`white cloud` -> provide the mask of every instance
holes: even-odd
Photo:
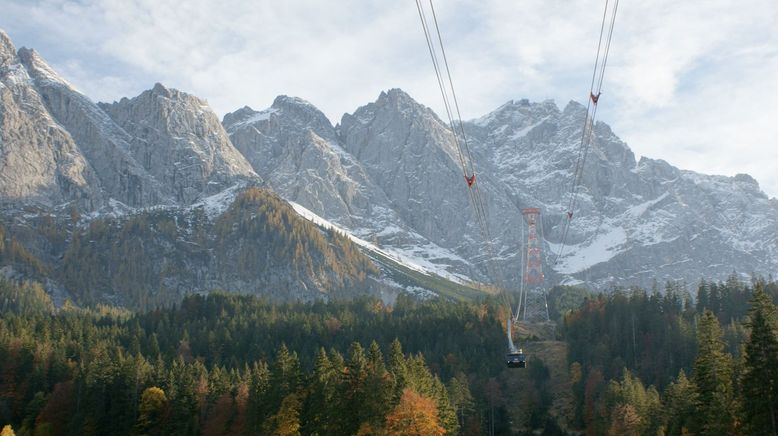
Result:
[[[220,115],[247,104],[259,108],[268,106],[277,94],[298,95],[316,104],[336,123],[342,114],[375,99],[381,90],[399,86],[440,113],[442,107],[413,2],[367,0],[315,1],[106,0],[0,0],[0,24],[18,44],[36,47],[69,80],[96,100],[112,100],[138,93],[158,81],[207,98]],[[741,172],[753,174],[769,194],[778,196],[778,175],[771,168],[778,159],[778,106],[773,101],[778,94],[778,3],[773,0],[746,0],[734,3],[728,0],[653,0],[649,2],[621,2],[600,116],[640,155],[661,158],[683,168],[730,175]],[[556,99],[560,105],[586,97],[603,4],[601,0],[454,0],[435,3],[464,118],[476,118],[512,98]]]

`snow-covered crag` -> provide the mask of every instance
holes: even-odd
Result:
[[[435,134],[446,136],[448,132],[431,111],[415,103],[411,108],[419,112],[396,116],[398,104],[404,104],[411,99],[399,89],[381,95],[378,102],[362,109],[336,129],[320,111],[303,99],[279,96],[270,108],[259,112],[247,107],[224,116],[224,124],[234,144],[249,160],[258,174],[279,194],[362,238],[388,249],[399,258],[413,258],[433,271],[444,273],[446,266],[457,266],[450,272],[477,273],[475,269],[455,252],[454,238],[448,238],[445,232],[462,233],[457,227],[447,229],[436,214],[437,202],[454,203],[463,209],[462,215],[467,215],[466,192],[450,181],[458,174],[449,149],[438,149],[436,145],[416,148],[423,156],[405,149],[427,133],[427,126],[436,126]],[[359,123],[375,119],[388,124],[382,131],[366,132],[367,126]],[[398,158],[414,168],[407,172],[393,166]],[[378,136],[382,142],[373,144],[370,148],[379,151],[374,153],[361,145],[361,141],[375,141]],[[415,186],[417,177],[427,181],[426,189]],[[402,138],[412,130],[415,138],[407,142]],[[354,147],[366,149],[365,155],[354,151]],[[422,189],[432,195],[421,197]],[[441,263],[442,269],[435,269],[435,262]],[[439,183],[434,189],[429,186],[431,182]],[[436,196],[432,193],[437,190],[444,194]],[[433,207],[423,206],[428,200]],[[426,166],[428,174],[421,172]],[[455,195],[447,195],[458,189]]]
[[[702,277],[722,278],[732,272],[769,274],[778,270],[778,243],[778,208],[759,188],[757,183],[747,175],[729,177],[704,175],[678,169],[663,161],[644,158],[637,162],[629,147],[614,134],[605,123],[597,123],[595,130],[595,139],[586,161],[583,184],[576,214],[572,222],[568,243],[554,269],[562,278],[599,285],[636,283],[648,286],[653,280],[680,279],[695,282]],[[571,101],[561,112],[551,101],[535,105],[523,100],[507,103],[490,114],[469,124],[469,130],[476,140],[481,164],[485,170],[496,175],[515,204],[520,207],[539,205],[545,212],[544,224],[547,253],[559,253],[562,230],[572,177],[576,148],[580,143],[585,107]]]
[[[483,280],[518,282],[523,220],[519,211],[526,207],[542,207],[548,283],[584,283],[597,287],[636,284],[646,286],[669,279],[695,282],[701,278],[722,278],[732,272],[769,274],[778,271],[778,209],[749,176],[708,176],[678,169],[663,161],[644,158],[637,162],[629,147],[602,122],[596,125],[594,141],[586,160],[583,184],[566,246],[556,264],[582,126],[586,108],[572,101],[562,111],[552,102],[511,101],[482,118],[466,123],[488,216],[491,244],[485,244],[470,207],[452,137],[443,121],[399,89],[382,93],[376,101],[345,115],[336,127],[308,102],[280,96],[270,109],[258,112],[247,107],[226,116],[224,122],[234,144],[281,195],[365,238],[377,240],[384,250],[409,253],[442,269]]]

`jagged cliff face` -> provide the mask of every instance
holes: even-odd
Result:
[[[172,199],[165,195],[164,187],[139,165],[128,152],[129,146],[133,139],[129,134],[118,126],[96,105],[57,75],[35,51],[23,48],[19,50],[19,56],[49,114],[62,128],[67,130],[77,147],[96,174],[98,183],[91,188],[101,191],[102,197],[113,198],[132,207],[141,207],[164,203],[169,203]]]
[[[730,177],[704,175],[678,169],[663,161],[643,158],[637,163],[631,150],[602,122],[595,127],[595,139],[587,157],[576,215],[572,222],[567,246],[555,266],[547,256],[547,264],[557,280],[580,281],[601,286],[635,284],[649,285],[654,279],[683,279],[694,283],[702,277],[722,277],[734,270],[744,273],[755,271],[765,274],[774,272],[778,267],[774,259],[778,248],[772,236],[778,232],[778,212],[753,179],[745,175]],[[561,111],[551,102],[536,104],[520,101],[506,104],[494,112],[469,124],[469,130],[474,138],[481,162],[500,180],[516,205],[521,207],[536,206],[543,208],[547,255],[559,252],[576,151],[580,141],[585,108],[573,101]]]
[[[252,184],[262,183],[241,153],[233,147],[218,118],[203,100],[179,91],[165,88],[160,84],[136,97],[111,104],[95,104],[58,75],[35,50],[23,48],[16,52],[8,36],[0,31],[0,111],[2,150],[0,157],[0,200],[9,207],[35,204],[42,207],[75,206],[86,212],[115,206],[117,201],[132,208],[159,205],[187,205],[201,198],[221,191],[237,183]]]
[[[306,101],[280,95],[269,109],[259,112],[246,107],[225,116],[224,124],[238,150],[245,155],[255,170],[263,176],[274,189],[286,198],[297,202],[311,209],[326,211],[326,216],[337,217],[339,223],[352,227],[370,206],[371,197],[376,192],[370,189],[370,182],[359,166],[345,153],[340,149],[335,129],[321,112]]]
[[[7,35],[0,31],[0,201],[38,204],[51,207],[67,202],[73,202],[88,208],[103,202],[102,193],[92,187],[97,183],[97,177],[70,134],[48,113],[41,95]]]
[[[580,139],[586,109],[573,101],[561,110],[552,102],[511,101],[486,116],[465,124],[486,205],[491,243],[486,244],[474,218],[452,139],[445,122],[398,89],[381,94],[377,101],[344,116],[339,126],[332,128],[323,116],[306,102],[304,112],[318,115],[303,117],[291,109],[281,110],[277,101],[269,110],[258,112],[245,108],[224,118],[233,142],[247,155],[259,174],[271,178],[273,186],[285,197],[300,202],[318,214],[342,224],[364,237],[376,235],[384,247],[450,266],[449,270],[484,280],[517,282],[522,242],[522,207],[540,207],[543,211],[545,267],[549,283],[583,283],[596,287],[636,284],[650,286],[654,280],[683,279],[693,283],[701,277],[724,277],[733,270],[768,274],[778,270],[776,243],[772,235],[778,234],[778,209],[749,176],[708,176],[678,169],[662,161],[644,158],[637,162],[631,150],[603,123],[596,124],[594,141],[585,161],[584,176],[566,247],[557,261]],[[317,174],[317,180],[330,175],[327,183],[314,183],[305,174]],[[347,197],[340,193],[356,186],[359,196]],[[363,198],[370,198],[369,208],[358,208]],[[301,158],[309,149],[316,149],[315,157]],[[332,166],[324,156],[332,156],[339,166]]]
[[[336,127],[314,106],[299,98],[279,96],[267,110],[258,111],[245,107],[225,116],[221,124],[204,100],[160,85],[135,97],[110,104],[95,104],[61,79],[34,50],[15,50],[7,36],[0,31],[0,200],[6,210],[31,205],[53,208],[74,205],[99,217],[106,208],[129,210],[146,206],[187,207],[221,191],[228,197],[239,191],[236,186],[265,183],[284,198],[295,202],[392,253],[479,280],[518,286],[523,231],[522,207],[541,207],[545,268],[549,283],[583,283],[596,287],[636,284],[651,286],[652,280],[722,278],[734,270],[766,274],[778,272],[778,202],[769,199],[749,176],[721,177],[683,171],[661,160],[640,159],[603,123],[597,123],[567,244],[557,262],[586,108],[573,102],[561,109],[552,102],[511,101],[482,118],[464,123],[486,209],[490,240],[486,242],[470,205],[454,141],[447,124],[398,88],[381,94],[376,101],[345,115]]]
[[[129,150],[132,156],[166,189],[170,190],[175,201],[184,204],[191,203],[203,194],[213,194],[225,189],[239,180],[249,180],[257,177],[249,163],[233,146],[218,119],[205,101],[185,93],[156,84],[152,90],[146,91],[132,99],[125,98],[112,104],[99,104],[116,124],[131,136]]]
[[[432,207],[425,207],[424,200],[433,206],[441,202],[453,202],[463,208],[459,223],[467,223],[468,217],[466,191],[449,181],[458,174],[453,159],[454,150],[448,142],[431,139],[432,147],[420,146],[413,141],[426,135],[425,125],[434,125],[437,137],[450,138],[445,128],[431,111],[414,103],[413,110],[395,117],[395,108],[412,100],[400,90],[394,90],[381,96],[377,102],[359,110],[354,116],[346,116],[342,125],[335,129],[320,111],[304,100],[284,96],[278,97],[270,108],[259,112],[247,107],[225,116],[224,123],[235,146],[245,154],[257,172],[281,195],[348,229],[359,236],[405,253],[432,261],[442,258],[450,265],[457,265],[460,271],[476,272],[474,268],[443,244],[451,244],[444,232],[462,232],[457,227],[446,228]],[[447,192],[459,189],[455,196],[435,195],[434,191]],[[386,125],[381,129],[368,126],[375,119]],[[415,199],[422,190],[430,194],[422,201]],[[396,168],[401,160],[409,169]],[[427,168],[426,174],[418,171]]]

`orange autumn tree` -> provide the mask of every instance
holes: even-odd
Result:
[[[445,429],[440,425],[437,406],[431,398],[424,397],[413,390],[405,387],[399,403],[394,409],[386,418],[386,429],[389,434],[398,435],[417,435],[421,436],[442,435],[445,433]]]

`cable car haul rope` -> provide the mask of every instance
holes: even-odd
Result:
[[[578,192],[582,179],[587,156],[593,137],[593,132],[598,105],[602,92],[604,78],[614,27],[619,0],[613,0],[611,9],[610,0],[606,0],[602,18],[601,30],[598,42],[591,83],[587,100],[587,109],[575,166],[573,176],[564,226],[560,247],[554,259],[553,264],[557,264],[564,251],[568,234],[578,198]],[[609,24],[606,31],[606,22]],[[603,46],[604,35],[606,40]]]
[[[492,254],[491,240],[483,198],[477,180],[474,162],[466,136],[459,106],[433,2],[429,0],[429,14],[421,0],[416,0],[416,5],[448,121],[455,145],[457,156],[467,188],[468,196],[474,211],[477,223],[484,239],[487,256],[486,264],[488,272],[494,279],[498,279],[491,264],[494,258]],[[587,109],[576,159],[563,232],[559,250],[554,259],[555,265],[563,254],[576,205],[586,160],[593,134],[594,123],[600,98],[613,32],[619,0],[606,0],[605,4],[592,77],[587,102]],[[506,291],[500,293],[509,311],[507,323],[508,355],[506,359],[507,366],[523,368],[527,365],[523,351],[515,346],[512,339],[512,322],[518,321],[526,295],[523,276],[515,312]],[[434,25],[434,33],[430,28]]]

